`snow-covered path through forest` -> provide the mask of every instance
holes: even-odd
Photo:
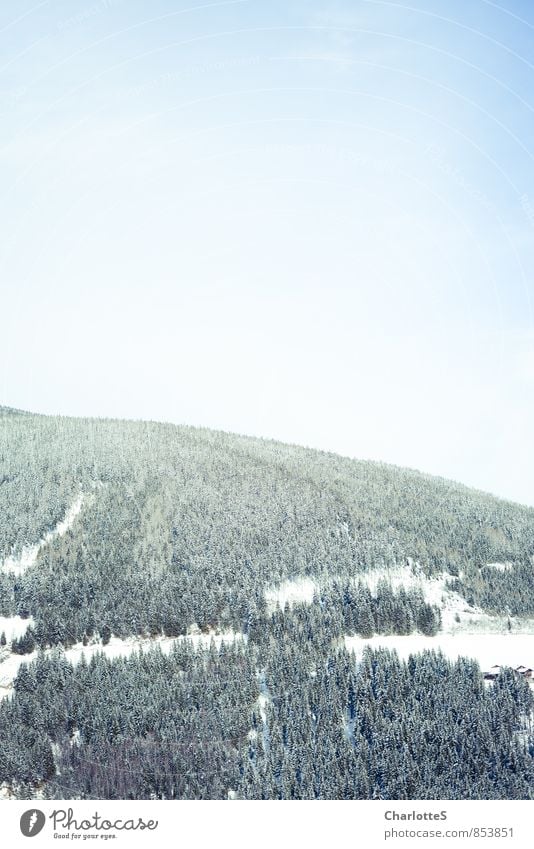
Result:
[[[270,742],[269,727],[267,713],[267,709],[271,701],[270,693],[269,692],[266,681],[266,675],[265,670],[257,673],[260,693],[258,699],[258,707],[262,724],[263,747],[266,754],[268,754]]]
[[[31,566],[36,562],[39,553],[41,549],[57,537],[64,536],[72,526],[76,518],[79,514],[82,508],[85,498],[84,494],[80,493],[71,506],[66,512],[64,518],[58,522],[55,528],[45,534],[36,544],[24,547],[19,555],[10,555],[3,561],[0,567],[1,571],[8,573],[11,572],[18,576],[22,574]]]

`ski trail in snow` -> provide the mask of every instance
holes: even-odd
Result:
[[[17,577],[24,573],[30,566],[34,565],[41,549],[58,537],[64,536],[71,527],[82,508],[85,498],[84,494],[81,492],[74,502],[65,514],[64,518],[58,522],[55,528],[45,534],[40,541],[33,545],[29,546],[24,546],[19,556],[10,555],[6,558],[1,565],[0,570],[7,573],[14,573]]]

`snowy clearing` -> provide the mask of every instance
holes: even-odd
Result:
[[[88,663],[94,655],[101,653],[111,660],[120,657],[126,657],[138,651],[145,651],[158,646],[163,653],[168,654],[176,642],[184,641],[191,642],[195,648],[201,647],[210,648],[212,642],[218,649],[222,643],[246,642],[246,637],[243,633],[230,631],[222,633],[213,632],[203,633],[189,633],[183,636],[175,637],[130,637],[123,640],[113,636],[105,646],[100,641],[85,646],[81,642],[65,650],[61,650],[66,660],[74,664],[79,663],[83,655]],[[0,698],[12,694],[14,680],[22,663],[29,663],[38,657],[38,651],[23,655],[15,654],[5,648],[0,654]],[[55,649],[46,649],[45,655],[50,657]]]
[[[387,582],[395,591],[401,588],[410,589],[420,589],[428,603],[438,606],[442,611],[443,630],[448,631],[465,630],[465,620],[461,628],[455,617],[459,615],[468,621],[475,621],[486,615],[482,611],[470,606],[461,596],[445,588],[446,582],[452,579],[452,575],[444,574],[430,578],[425,577],[415,563],[411,562],[407,565],[397,566],[386,569],[374,569],[357,575],[351,581],[355,586],[360,582],[366,585],[374,594],[380,582]],[[312,604],[315,592],[320,588],[318,582],[306,577],[289,579],[277,586],[266,588],[265,593],[269,614],[278,608],[283,609],[287,602],[290,606],[299,603]],[[343,579],[332,577],[329,582]]]
[[[314,595],[318,587],[317,583],[310,578],[304,577],[299,577],[294,579],[289,579],[274,587],[268,587],[264,593],[269,613],[273,612],[278,608],[283,609],[287,603],[290,607],[298,603],[312,604]]]
[[[453,576],[445,573],[428,578],[421,572],[417,564],[410,560],[408,565],[386,570],[373,570],[359,576],[355,581],[362,580],[373,592],[380,581],[387,581],[393,588],[418,589],[422,592],[426,602],[440,608],[442,620],[441,630],[438,636],[455,635],[459,636],[470,634],[479,636],[488,635],[509,635],[509,623],[514,634],[534,634],[534,619],[520,619],[503,615],[486,613],[479,607],[470,605],[462,596],[446,587],[447,583],[453,580]],[[504,566],[506,564],[492,564]]]
[[[534,619],[519,619],[502,615],[491,615],[470,604],[457,593],[447,589],[446,585],[453,577],[446,573],[428,578],[423,574],[417,564],[409,560],[407,564],[386,569],[371,570],[354,577],[353,583],[363,582],[374,594],[380,581],[385,581],[394,589],[420,590],[428,603],[440,608],[442,619],[442,630],[434,637],[415,634],[405,636],[393,635],[362,638],[355,636],[346,636],[343,641],[346,648],[360,655],[365,647],[395,649],[401,659],[407,659],[410,655],[429,649],[440,650],[450,659],[454,660],[460,656],[472,657],[477,660],[483,672],[495,665],[517,667],[521,665],[534,668]],[[265,594],[270,612],[287,604],[311,603],[319,585],[310,578],[297,578],[268,589]],[[489,564],[497,569],[507,569],[509,564]]]
[[[451,574],[444,573],[428,578],[414,561],[409,558],[407,564],[362,572],[350,580],[355,586],[360,582],[375,593],[380,582],[387,582],[393,589],[420,590],[428,603],[439,607],[442,619],[441,634],[507,634],[509,630],[509,617],[511,620],[511,628],[514,633],[534,633],[534,619],[517,619],[503,615],[492,615],[475,606],[470,605],[463,597],[447,588],[446,584],[454,578]],[[289,579],[276,586],[269,587],[265,590],[268,612],[272,613],[278,608],[282,610],[287,603],[290,607],[297,603],[312,604],[315,593],[325,584],[324,578],[320,583],[308,577],[301,577],[293,579]],[[487,564],[496,567],[506,568],[508,564]],[[332,576],[329,582],[344,580],[341,578]]]
[[[85,498],[81,492],[74,502],[65,514],[64,518],[36,544],[24,547],[18,556],[10,555],[3,562],[0,567],[3,572],[14,573],[18,576],[22,574],[31,566],[36,562],[40,550],[54,539],[65,535],[72,526],[75,520],[82,508]]]
[[[34,626],[35,622],[32,617],[24,618],[19,616],[7,617],[0,617],[0,634],[4,633],[8,643],[22,636],[30,626]]]
[[[441,650],[445,656],[451,660],[455,660],[460,656],[466,656],[477,660],[483,672],[488,671],[495,665],[516,667],[522,665],[534,668],[534,635],[524,634],[470,634],[467,640],[465,635],[439,634],[433,637],[416,634],[401,636],[397,635],[377,636],[369,638],[362,638],[354,636],[344,636],[344,646],[360,657],[367,646],[373,649],[384,648],[396,651],[401,660],[406,660],[411,655],[427,650]]]
[[[456,594],[445,590],[445,582],[451,579],[451,575],[440,575],[428,580],[416,565],[410,560],[408,565],[394,566],[389,568],[375,569],[360,573],[351,579],[344,579],[335,575],[326,580],[322,579],[321,583],[309,577],[299,577],[287,580],[277,585],[266,588],[264,593],[270,613],[279,608],[283,609],[287,602],[290,606],[299,603],[312,604],[315,593],[322,587],[337,581],[342,583],[348,580],[355,585],[362,583],[375,593],[380,582],[386,582],[395,590],[402,588],[409,589],[420,589],[429,603],[442,606],[444,594],[450,593],[453,610],[468,608],[467,602]]]
[[[354,579],[355,584],[360,581],[368,586],[371,591],[375,592],[379,583],[384,580],[395,590],[402,588],[409,590],[421,590],[426,602],[440,608],[442,619],[442,630],[448,633],[453,633],[460,630],[465,631],[465,625],[487,615],[483,611],[471,606],[457,593],[446,589],[446,583],[453,578],[448,574],[442,574],[428,578],[422,573],[417,565],[410,560],[407,565],[399,566],[385,570],[372,570],[361,575]],[[456,616],[460,616],[460,623],[457,622]]]

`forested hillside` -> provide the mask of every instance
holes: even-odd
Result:
[[[407,564],[428,577],[443,576],[450,589],[492,615],[534,616],[534,510],[416,472],[255,439],[168,424],[40,416],[0,408],[0,617],[27,619],[31,626],[20,639],[4,640],[3,659],[14,652],[31,655],[18,672],[14,694],[0,701],[0,781],[19,795],[41,793],[57,798],[225,798],[229,795],[246,798],[527,798],[534,796],[534,746],[528,729],[533,697],[528,684],[506,669],[489,688],[473,661],[450,662],[438,653],[421,655],[406,664],[387,652],[369,653],[360,662],[343,648],[343,635],[437,633],[441,625],[441,610],[414,588],[391,588],[387,573]],[[133,636],[178,638],[167,654],[154,650],[112,660],[101,655],[73,666],[61,653],[63,648]],[[302,578],[312,579],[316,594],[308,602],[269,608],[267,589]],[[241,641],[197,649],[186,636],[191,632],[238,633]],[[365,585],[365,576],[378,570],[384,577],[374,590]]]

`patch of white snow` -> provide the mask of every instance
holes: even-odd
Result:
[[[290,607],[298,603],[302,603],[311,604],[315,593],[318,588],[317,582],[307,577],[297,577],[299,578],[289,579],[276,586],[267,587],[264,593],[269,613],[273,612],[278,608],[283,609],[287,603]]]
[[[418,634],[404,635],[377,635],[370,638],[364,638],[353,636],[345,636],[344,641],[345,647],[360,657],[367,646],[373,649],[383,648],[396,651],[401,660],[407,660],[409,656],[426,650],[441,650],[446,657],[453,661],[462,655],[477,660],[483,671],[489,671],[494,665],[516,668],[521,665],[534,668],[534,636],[529,634],[470,634],[467,640],[464,634],[446,634],[438,633],[435,637]]]
[[[22,636],[30,626],[34,626],[35,623],[32,617],[24,618],[17,616],[11,617],[0,617],[0,634],[5,633],[6,639],[8,643]]]

